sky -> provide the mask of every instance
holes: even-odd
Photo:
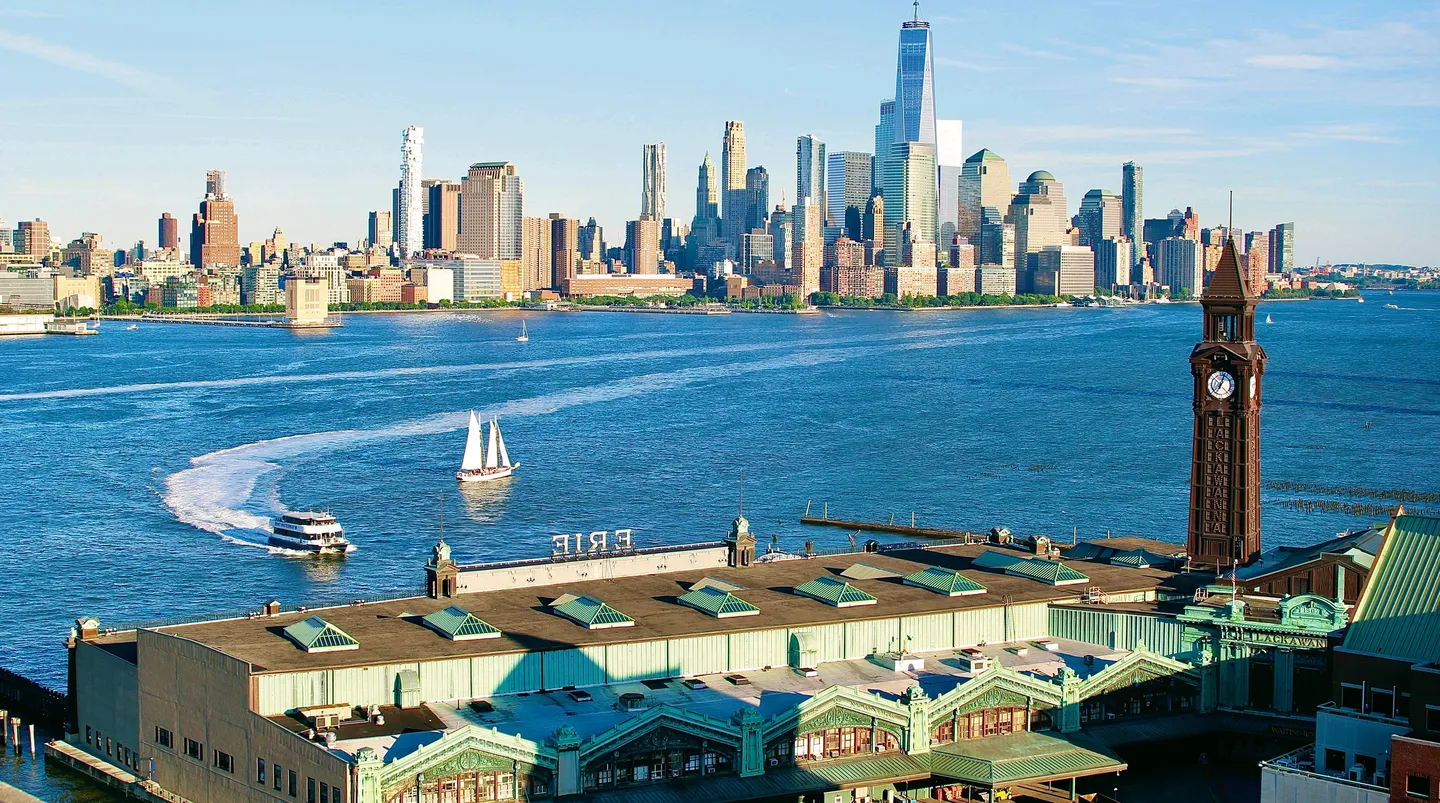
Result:
[[[473,161],[513,160],[525,182],[525,214],[597,218],[614,244],[640,208],[642,143],[667,143],[668,215],[689,222],[698,166],[707,150],[718,167],[725,120],[745,121],[749,164],[769,169],[772,203],[795,196],[795,137],[809,132],[835,150],[871,150],[880,101],[893,96],[898,29],[913,7],[897,0],[642,2],[307,2],[176,3],[0,0],[0,220],[45,219],[58,240],[98,231],[110,247],[156,241],[156,219],[166,210],[186,222],[203,196],[206,169],[226,169],[244,243],[265,238],[278,224],[294,243],[358,241],[371,209],[389,209],[405,125],[425,128],[424,175],[458,180]],[[1044,168],[1063,182],[1073,215],[1087,188],[1120,189],[1121,163],[1132,159],[1144,167],[1146,217],[1194,206],[1204,227],[1226,222],[1228,190],[1235,190],[1234,224],[1249,231],[1295,221],[1297,266],[1322,261],[1440,264],[1436,237],[1440,84],[1440,2],[1214,2],[1189,6],[1135,1],[987,3],[928,0],[919,11],[933,28],[937,117],[964,120],[964,152],[989,148],[1007,159],[1014,180]]]

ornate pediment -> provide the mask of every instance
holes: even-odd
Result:
[[[1186,664],[1158,654],[1138,650],[1128,654],[1115,663],[1083,681],[1080,690],[1080,699],[1085,699],[1109,692],[1138,685],[1153,680],[1171,678],[1198,688],[1201,682],[1194,668]]]
[[[1279,602],[1281,623],[1287,627],[1308,629],[1329,632],[1346,626],[1348,619],[1345,607],[1327,598],[1311,594],[1304,594]]]
[[[466,772],[532,766],[552,771],[558,765],[556,756],[539,744],[529,740],[472,725],[447,734],[438,741],[425,745],[385,766],[381,776],[382,787],[388,787],[402,781],[409,781],[421,773],[441,777]]]
[[[677,735],[685,736],[698,746],[701,740],[738,749],[740,742],[739,730],[735,725],[711,717],[666,705],[654,708],[590,739],[580,748],[581,760],[587,762],[596,756],[627,748],[633,743],[658,744],[666,740],[674,740]]]
[[[830,686],[795,708],[772,717],[763,728],[763,737],[768,743],[779,734],[787,731],[814,730],[811,723],[833,711],[842,710],[855,720],[843,726],[860,726],[860,719],[867,728],[873,722],[884,730],[901,735],[909,720],[909,711],[905,704],[885,699],[877,695],[847,686]],[[842,725],[828,725],[823,727],[839,727]]]
[[[937,697],[930,706],[931,721],[939,721],[957,711],[961,713],[995,707],[1028,704],[1038,709],[1056,707],[1061,703],[1060,686],[998,666],[990,669],[950,691]]]
[[[851,727],[870,727],[874,721],[873,717],[839,706],[834,706],[814,716],[801,719],[798,732],[805,733],[834,728]]]

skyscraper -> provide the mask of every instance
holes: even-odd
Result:
[[[422,196],[422,162],[423,128],[410,125],[403,131],[401,172],[399,189],[400,199],[398,220],[396,224],[397,238],[402,258],[417,254],[423,249],[423,228],[424,200]]]
[[[1269,271],[1273,273],[1292,273],[1294,269],[1294,240],[1295,226],[1293,222],[1279,224],[1271,231],[1270,244],[1271,257]]]
[[[580,260],[587,262],[599,262],[604,259],[605,245],[603,235],[603,229],[592,216],[585,225],[579,227],[577,233],[577,244]]]
[[[178,249],[178,220],[165,211],[158,222],[158,247],[162,249]]]
[[[879,110],[879,121],[875,128],[875,138],[874,161],[872,168],[872,190],[883,191],[887,163],[890,155],[890,147],[895,140],[895,113],[896,103],[893,98],[881,102]]]
[[[658,268],[661,253],[659,240],[660,222],[643,215],[639,220],[627,221],[626,228],[625,259],[629,272],[633,274],[657,274]]]
[[[551,219],[535,217],[523,217],[522,222],[522,244],[520,262],[519,290],[528,291],[551,286],[553,273],[552,242],[553,223]]]
[[[768,172],[764,166],[757,166],[746,171],[747,217],[745,225],[745,232],[751,232],[757,229],[762,230],[766,229],[769,207],[768,182]]]
[[[914,141],[894,143],[888,160],[884,194],[887,235],[887,243],[898,244],[907,223],[911,224],[911,239],[934,244],[936,240],[936,170],[934,145]]]
[[[1132,161],[1124,164],[1122,168],[1122,189],[1121,193],[1122,211],[1122,234],[1132,242],[1132,259],[1136,265],[1144,257],[1146,249],[1143,240],[1143,172],[1141,167]]]
[[[41,260],[48,255],[51,247],[51,240],[47,222],[37,219],[30,221],[20,221],[16,230],[18,234],[18,242],[14,243],[16,251]]]
[[[769,223],[769,233],[772,237],[773,253],[773,259],[781,270],[787,269],[792,261],[793,250],[792,227],[789,213],[782,207],[777,205],[770,216]]]
[[[861,230],[865,206],[872,194],[872,168],[873,158],[869,153],[844,151],[828,153],[826,185],[827,207],[826,214],[832,225],[843,226],[847,237],[859,243],[864,242]],[[852,216],[855,224],[854,231],[850,229]]]
[[[225,171],[212,170],[207,172],[207,191],[205,200],[201,202],[199,211],[193,216],[190,247],[192,264],[197,267],[216,266],[240,267],[240,247],[238,241],[238,222],[233,201],[225,195]]]
[[[862,234],[868,250],[868,263],[874,265],[880,265],[884,264],[886,244],[886,221],[883,195],[875,193],[867,202],[862,221]]]
[[[899,41],[895,101],[895,142],[918,142],[933,146],[937,144],[933,72],[932,42],[929,23],[918,18],[918,3],[915,18],[902,24]]]
[[[1066,235],[1069,218],[1062,185],[1047,170],[1034,171],[1022,184],[1010,207],[1009,219],[1015,224],[1015,266],[1018,278],[1025,276],[1032,260],[1030,255],[1038,254],[1045,246],[1069,244]]]
[[[826,212],[825,187],[826,153],[824,143],[817,139],[812,135],[801,135],[797,140],[797,188],[796,199],[798,203],[808,197],[822,208],[822,214]]]
[[[733,253],[738,253],[739,236],[743,231],[745,219],[745,176],[747,169],[744,124],[740,121],[726,121],[723,145],[721,173],[721,216],[724,241],[734,249]]]
[[[1192,296],[1199,295],[1204,287],[1204,266],[1200,242],[1182,237],[1169,237],[1158,242],[1159,261],[1157,278],[1160,283],[1169,286],[1171,297]]]
[[[959,193],[959,212],[956,233],[976,243],[982,221],[982,209],[988,206],[1003,212],[1009,208],[1012,195],[1011,182],[1007,164],[1003,158],[988,149],[982,149],[966,159],[962,168]]]
[[[1080,244],[1094,247],[1106,238],[1118,238],[1122,233],[1121,198],[1108,190],[1100,189],[1093,189],[1086,192],[1082,200],[1079,212]]]
[[[640,214],[657,221],[666,218],[666,186],[665,182],[666,164],[666,148],[664,143],[643,145],[642,162],[642,193]]]
[[[965,160],[963,149],[963,122],[959,120],[938,120],[937,125],[937,148],[936,152],[938,180],[937,205],[937,233],[940,243],[947,247],[958,232],[960,191],[959,186]]]
[[[792,209],[792,230],[794,241],[794,249],[791,260],[792,268],[801,289],[801,298],[807,298],[810,294],[819,290],[821,269],[824,257],[823,224],[823,209],[814,198],[803,198]]]
[[[368,216],[367,237],[370,245],[381,248],[388,248],[392,243],[393,230],[391,220],[391,212],[387,210],[370,211]]]
[[[433,248],[453,252],[458,248],[459,221],[461,202],[461,184],[457,182],[439,181],[429,187],[428,211],[425,218],[427,227],[423,244],[427,248]]]
[[[718,197],[718,182],[715,168],[707,151],[699,168],[698,175],[695,218],[703,220],[712,220],[718,218],[719,214]]]
[[[520,260],[522,247],[523,184],[513,163],[507,162],[474,163],[462,181],[461,224],[456,250],[485,259]]]
[[[549,215],[552,260],[550,286],[557,291],[563,290],[566,281],[575,275],[577,263],[581,257],[579,237],[580,229],[579,220],[566,218],[556,212]]]

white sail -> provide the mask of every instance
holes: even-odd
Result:
[[[470,414],[466,444],[465,450],[460,468],[463,471],[469,471],[481,468],[484,463],[484,453],[480,436],[480,425],[472,409]]]
[[[494,433],[495,442],[498,448],[500,467],[508,468],[512,465],[509,459],[503,439],[503,434],[500,433],[497,420],[492,419],[492,433]]]
[[[496,421],[492,419],[489,426],[488,438],[488,442],[485,455],[484,468],[489,469],[493,469],[498,467],[497,459],[499,454],[498,445],[498,427]]]

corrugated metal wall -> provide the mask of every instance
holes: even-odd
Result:
[[[1111,625],[1082,618],[1064,620],[1064,626],[1081,636],[1053,632],[1054,623],[1060,621],[1045,602],[1000,607],[959,610],[954,612],[870,620],[857,619],[793,630],[783,628],[688,638],[606,645],[521,654],[505,654],[368,667],[260,676],[259,702],[262,715],[275,715],[303,706],[326,703],[393,704],[396,673],[406,669],[419,671],[423,699],[430,701],[465,699],[521,692],[679,676],[743,671],[788,665],[791,632],[809,632],[820,662],[852,660],[897,648],[919,651],[934,651],[1012,639],[1030,639],[1053,635],[1099,643],[1093,633],[1109,632]],[[1179,649],[1179,627],[1172,621],[1136,616],[1121,639],[1143,640],[1153,649]],[[1117,614],[1077,608],[1074,614]]]
[[[1067,606],[1054,606],[1049,609],[1049,628],[1052,636],[1084,642],[1121,650],[1135,650],[1142,642],[1149,651],[1175,658],[1183,653],[1182,638],[1183,624],[1173,618],[1087,607]]]

